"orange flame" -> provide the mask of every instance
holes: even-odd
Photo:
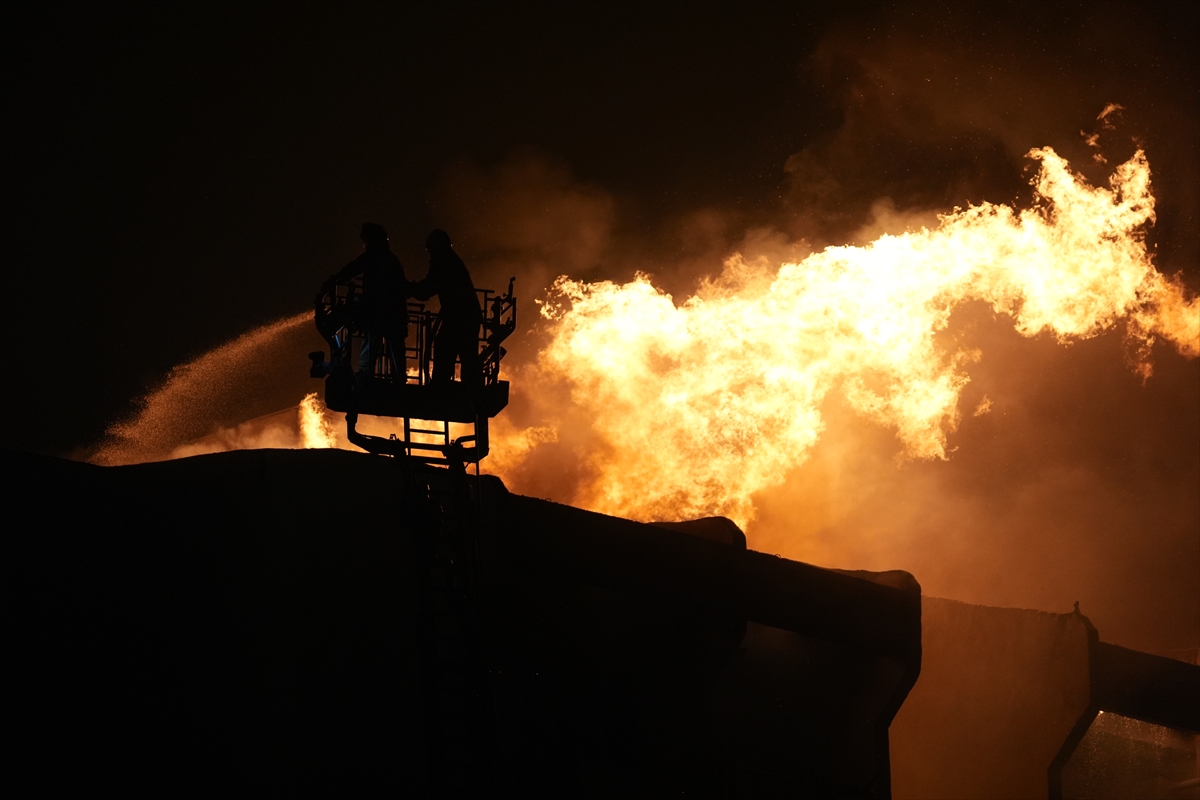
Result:
[[[542,309],[552,338],[533,371],[565,380],[579,416],[586,416],[601,444],[585,454],[595,478],[574,502],[604,512],[645,520],[725,514],[744,526],[754,517],[753,493],[782,483],[787,470],[803,462],[824,428],[820,404],[835,389],[864,417],[895,430],[907,457],[946,458],[947,434],[959,421],[958,400],[978,351],[944,349],[934,335],[948,327],[952,311],[968,301],[984,301],[1027,336],[1048,332],[1064,343],[1098,334],[1125,319],[1139,371],[1149,376],[1149,346],[1159,336],[1190,357],[1200,354],[1200,302],[1155,269],[1145,245],[1144,228],[1155,220],[1149,165],[1141,150],[1112,174],[1109,188],[1092,187],[1049,147],[1028,153],[1041,164],[1033,182],[1038,202],[1025,211],[988,203],[943,215],[937,228],[880,237],[864,247],[832,247],[764,276],[737,254],[726,261],[722,274],[679,305],[641,274],[625,285],[558,279]],[[555,439],[552,428],[518,441],[522,452],[536,452],[536,442]],[[509,437],[497,436],[497,452]]]
[[[336,448],[339,443],[338,436],[332,420],[326,416],[327,409],[318,397],[317,393],[313,392],[306,395],[299,404],[298,417],[301,447],[305,449]]]

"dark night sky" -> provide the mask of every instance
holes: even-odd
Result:
[[[677,7],[578,10],[568,6],[431,6],[350,10],[278,7],[250,12],[100,11],[29,19],[12,29],[18,67],[10,79],[21,123],[16,146],[11,148],[6,250],[10,270],[33,280],[18,310],[19,329],[39,331],[22,344],[35,350],[36,391],[28,373],[6,375],[10,447],[63,453],[99,435],[108,421],[173,365],[261,322],[307,307],[318,281],[356,254],[358,224],[366,218],[385,223],[404,262],[419,265],[424,232],[439,221],[429,199],[438,179],[457,158],[493,162],[518,149],[563,157],[580,177],[638,197],[648,224],[681,199],[747,206],[770,201],[786,157],[815,132],[837,124],[830,108],[813,115],[814,90],[797,79],[797,66],[820,34],[810,12],[774,8],[756,14]]]
[[[252,11],[158,8],[29,11],[10,20],[8,28],[10,133],[5,257],[17,297],[5,391],[8,447],[64,454],[93,441],[171,366],[253,326],[305,307],[318,280],[354,255],[359,221],[384,222],[410,272],[423,270],[419,245],[430,226],[448,223],[433,201],[448,169],[465,161],[487,167],[521,152],[558,160],[581,182],[597,186],[620,200],[619,234],[662,257],[664,220],[692,209],[716,208],[742,226],[769,223],[816,241],[831,240],[877,195],[890,194],[900,204],[946,207],[969,200],[1009,200],[1021,190],[1020,154],[1049,136],[1074,140],[1080,123],[1110,99],[1130,106],[1131,132],[1149,136],[1154,167],[1186,171],[1181,183],[1194,183],[1197,114],[1195,16],[1176,3],[1150,9],[1120,4],[1009,5],[982,13],[951,6],[862,3],[754,5],[734,4],[517,5],[271,6]],[[820,164],[856,164],[839,175],[844,197],[813,197],[783,165],[804,150]],[[1196,238],[1195,186],[1180,203],[1164,196],[1159,238]],[[861,84],[880,66],[911,94],[889,108],[887,93],[864,102]],[[921,96],[920,69],[942,76],[934,95]],[[966,107],[962,93],[995,108],[991,117]],[[1182,267],[1195,279],[1195,245],[1188,243]]]
[[[1127,157],[1137,137],[1153,167],[1159,220],[1148,236],[1161,269],[1200,289],[1200,36],[1195,3],[838,3],[830,4],[414,4],[353,7],[281,4],[245,10],[160,6],[137,11],[38,7],[7,16],[9,139],[3,250],[9,282],[9,343],[4,376],[5,448],[79,457],[175,366],[266,322],[303,311],[321,280],[356,254],[361,221],[384,223],[412,278],[425,271],[421,245],[430,227],[447,227],[484,286],[520,271],[525,309],[554,275],[623,279],[644,268],[678,294],[756,230],[816,246],[850,241],[882,197],[899,213],[919,216],[975,201],[1028,202],[1025,151],[1051,144],[1093,180],[1104,180],[1079,137],[1109,101],[1126,107],[1118,129],[1106,141],[1111,159]],[[978,369],[975,386],[1012,410],[963,424],[954,458],[895,471],[893,436],[832,420],[844,443],[871,440],[848,457],[833,433],[782,490],[763,498],[760,549],[782,536],[779,552],[837,566],[912,569],[934,595],[1066,611],[1076,598],[1118,642],[1161,650],[1193,647],[1200,614],[1199,365],[1162,349],[1156,376],[1145,389],[1121,363],[1120,339],[1108,336],[1070,348],[1017,341],[1010,329],[989,332],[997,355]],[[828,490],[828,505],[857,509],[820,519],[807,493],[836,473],[857,475],[851,489]],[[295,384],[255,406],[257,414],[285,407],[312,389],[298,351]],[[509,359],[528,360],[535,340],[516,338]],[[536,480],[519,491],[570,499]]]

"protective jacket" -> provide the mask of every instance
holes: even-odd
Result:
[[[408,283],[402,264],[387,246],[373,246],[366,250],[327,281],[327,288],[331,283],[348,281],[361,274],[363,282],[362,310],[371,316],[386,316],[406,313],[406,290]]]
[[[436,294],[440,302],[443,325],[458,327],[471,326],[472,333],[481,320],[481,311],[473,283],[465,264],[453,250],[445,249],[431,254],[428,277],[410,286],[409,294],[422,301],[427,300]]]

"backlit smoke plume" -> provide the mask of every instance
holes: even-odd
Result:
[[[1197,495],[1195,362],[1159,356],[1155,376],[1145,382],[1151,336],[1184,353],[1196,353],[1197,301],[1155,269],[1142,236],[1155,214],[1146,159],[1139,154],[1117,169],[1109,189],[1091,188],[1045,149],[1035,187],[1041,194],[1027,211],[986,204],[938,217],[888,211],[843,240],[862,244],[816,252],[776,230],[751,231],[730,249],[718,242],[676,260],[640,258],[596,235],[598,254],[579,254],[549,299],[501,238],[491,243],[502,264],[466,254],[483,287],[515,273],[526,313],[502,375],[512,382],[512,405],[492,422],[492,452],[482,465],[516,492],[632,516],[674,518],[724,512],[744,523],[751,547],[822,565],[913,571],[930,594],[972,602],[1066,610],[1076,598],[1113,640],[1145,648],[1191,646],[1200,609],[1195,600]],[[243,448],[325,446],[332,427],[338,447],[348,448],[342,416],[305,397],[316,387],[303,354],[323,346],[307,312],[250,332],[176,369],[129,420],[114,426],[93,459],[111,465]],[[605,262],[654,270],[655,277],[612,282],[580,280]],[[678,304],[661,287],[695,288],[695,276],[733,251],[722,272]],[[602,231],[612,222],[602,202],[567,223]],[[363,418],[362,429],[387,436],[387,420]],[[537,263],[542,272],[563,260],[559,254]],[[544,317],[530,300],[548,298]],[[496,235],[513,228],[496,219]]]
[[[1155,217],[1149,166],[1141,150],[1114,170],[1108,188],[1090,186],[1049,147],[1029,152],[1040,164],[1034,182],[1037,203],[1025,210],[987,203],[943,215],[935,228],[881,237],[863,247],[831,247],[766,274],[735,254],[721,273],[680,304],[642,275],[625,284],[558,279],[542,309],[551,337],[525,380],[566,383],[573,407],[568,416],[552,406],[540,409],[544,421],[535,433],[513,430],[515,449],[536,459],[538,441],[558,440],[562,427],[590,426],[592,445],[586,455],[591,476],[571,500],[595,510],[641,519],[727,515],[744,526],[754,517],[753,494],[782,483],[788,470],[803,462],[825,428],[821,404],[838,391],[858,414],[895,431],[907,457],[946,458],[947,436],[960,422],[958,401],[978,352],[944,341],[954,310],[973,301],[985,303],[1027,337],[1048,333],[1063,343],[1094,336],[1124,320],[1133,366],[1148,378],[1150,345],[1160,337],[1191,358],[1200,354],[1200,303],[1155,269],[1143,236]],[[518,465],[499,464],[501,477]],[[495,447],[503,452],[507,437],[499,435]],[[974,411],[986,413],[990,400]]]

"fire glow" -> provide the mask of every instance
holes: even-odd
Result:
[[[298,418],[301,448],[308,449],[333,448],[338,446],[337,431],[333,422],[327,415],[324,405],[318,397],[317,393],[313,392],[305,396],[299,405]]]
[[[682,519],[721,514],[745,527],[755,517],[754,494],[784,483],[787,473],[807,460],[826,427],[820,405],[837,393],[863,418],[895,431],[903,458],[944,459],[961,414],[958,403],[980,351],[945,345],[953,311],[970,302],[986,304],[1025,337],[1048,334],[1065,344],[1097,335],[1124,321],[1133,368],[1148,379],[1151,344],[1161,338],[1190,358],[1200,354],[1200,300],[1187,298],[1181,285],[1156,271],[1144,235],[1155,216],[1149,165],[1142,151],[1114,170],[1107,188],[1089,186],[1052,149],[1033,149],[1035,203],[1025,211],[987,203],[942,215],[936,228],[882,236],[863,246],[832,247],[778,268],[734,253],[716,278],[704,280],[693,296],[678,304],[643,274],[624,284],[558,278],[540,307],[549,339],[534,361],[511,375],[530,404],[532,426],[521,428],[504,415],[497,418],[486,468],[508,482],[542,460],[541,447],[585,433],[590,446],[576,451],[588,477],[563,502],[633,519]],[[223,408],[233,400],[235,375],[250,372],[248,351],[271,349],[286,334],[311,323],[309,313],[259,328],[175,370],[161,389],[144,399],[142,413],[109,429],[109,441],[93,458],[100,463],[123,463],[249,447],[352,447],[340,433],[343,421],[310,393],[301,403],[290,431],[244,424],[178,447],[164,431],[197,428],[203,407]],[[985,396],[970,413],[988,414],[991,401]]]
[[[881,237],[863,247],[832,247],[769,272],[733,255],[721,273],[680,305],[641,274],[628,284],[587,283],[559,277],[542,309],[551,337],[525,381],[565,380],[573,403],[569,422],[559,409],[547,408],[536,439],[553,440],[558,426],[588,420],[602,445],[586,455],[596,477],[571,502],[602,512],[638,519],[678,519],[722,513],[744,526],[754,518],[753,494],[782,483],[788,470],[803,462],[824,430],[820,403],[837,390],[858,414],[894,430],[908,458],[946,458],[948,435],[960,420],[958,401],[979,351],[946,349],[937,342],[956,308],[972,300],[986,303],[1026,337],[1048,332],[1062,343],[1094,336],[1125,320],[1135,369],[1148,378],[1150,345],[1160,337],[1191,358],[1200,353],[1200,302],[1155,269],[1145,243],[1145,228],[1155,220],[1149,165],[1141,150],[1113,171],[1109,188],[1088,186],[1051,148],[1029,152],[1041,164],[1033,180],[1037,202],[1025,211],[987,203],[943,215],[937,228]],[[513,432],[522,448],[536,459],[527,430]],[[496,451],[507,447],[502,426],[493,440]]]

